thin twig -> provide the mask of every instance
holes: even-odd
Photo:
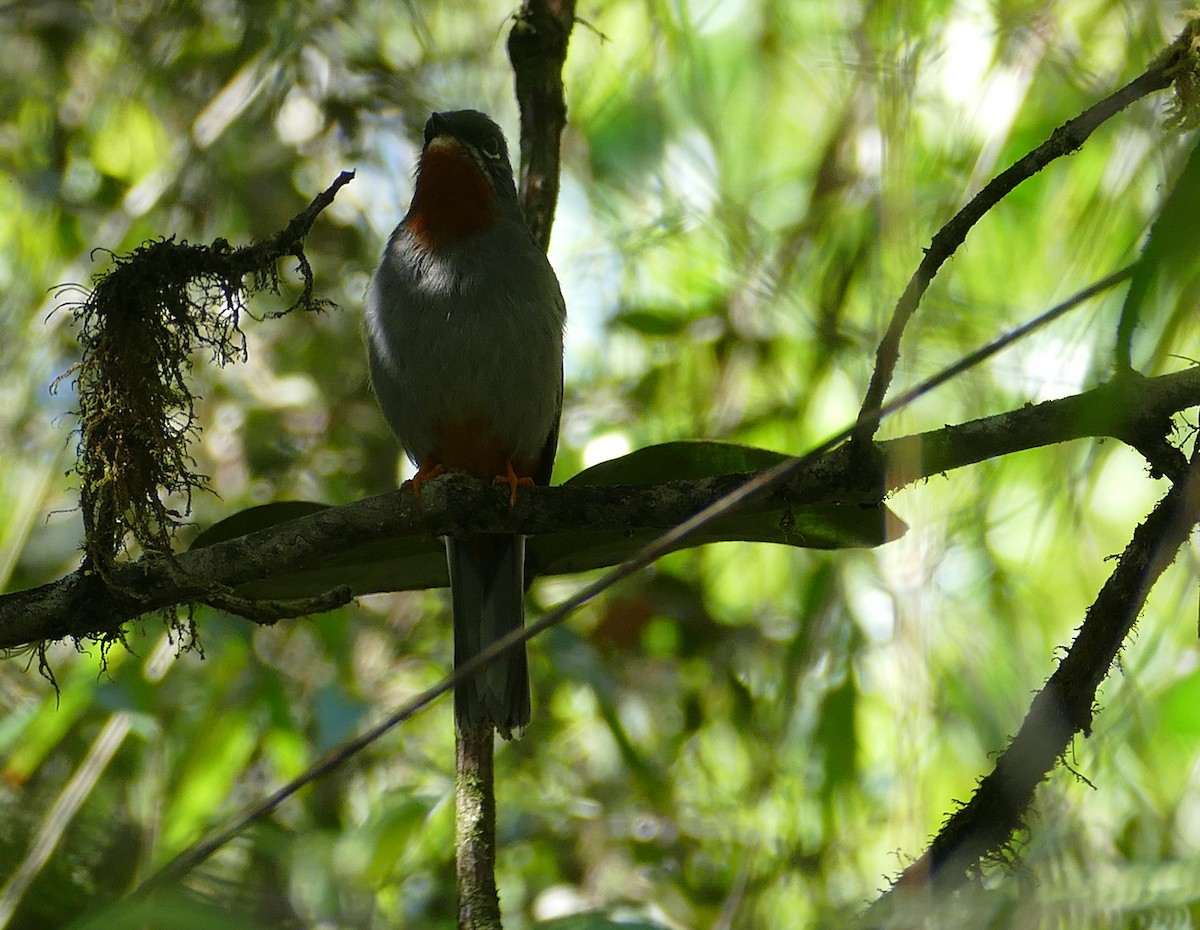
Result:
[[[888,328],[877,349],[875,367],[861,407],[853,437],[856,445],[862,447],[871,437],[878,424],[877,412],[883,402],[899,359],[900,345],[904,330],[937,272],[964,241],[973,226],[1010,192],[1054,160],[1077,151],[1098,127],[1134,102],[1171,84],[1181,60],[1192,53],[1189,42],[1184,42],[1194,26],[1190,25],[1171,47],[1176,53],[1159,55],[1144,73],[1111,95],[1057,128],[1047,140],[995,177],[935,235],[895,307]]]
[[[1200,141],[1197,141],[1165,198],[1149,234],[1131,280],[1118,322],[1114,352],[1114,365],[1117,371],[1133,370],[1132,347],[1134,333],[1142,318],[1143,305],[1163,283],[1170,282],[1182,288],[1193,275],[1191,267],[1200,248],[1200,172]]]

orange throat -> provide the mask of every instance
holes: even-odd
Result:
[[[436,140],[426,148],[422,157],[411,207],[404,223],[407,230],[427,249],[437,249],[489,226],[494,218],[494,197],[490,182],[476,163],[457,143]]]

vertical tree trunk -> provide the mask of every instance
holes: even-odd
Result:
[[[495,875],[494,735],[490,726],[464,732],[456,727],[456,825],[457,875],[459,894],[458,927],[462,930],[502,930]]]

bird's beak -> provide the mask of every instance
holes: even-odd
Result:
[[[425,149],[438,144],[445,147],[450,143],[458,144],[452,133],[449,122],[442,113],[433,112],[427,121],[424,131]]]

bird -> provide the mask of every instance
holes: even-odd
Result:
[[[557,275],[523,218],[503,130],[483,112],[466,109],[433,113],[426,122],[410,207],[391,235],[366,292],[365,325],[371,383],[383,415],[418,472],[407,484],[419,495],[422,483],[447,470],[508,485],[510,505],[516,503],[518,487],[549,484],[556,454],[563,397],[563,342],[567,312]],[[455,534],[445,538],[454,630],[454,662],[458,668],[500,638],[524,625],[524,537],[510,534]],[[489,727],[507,739],[522,733],[531,717],[526,647],[519,645],[455,686],[455,720],[460,732],[478,732]]]

